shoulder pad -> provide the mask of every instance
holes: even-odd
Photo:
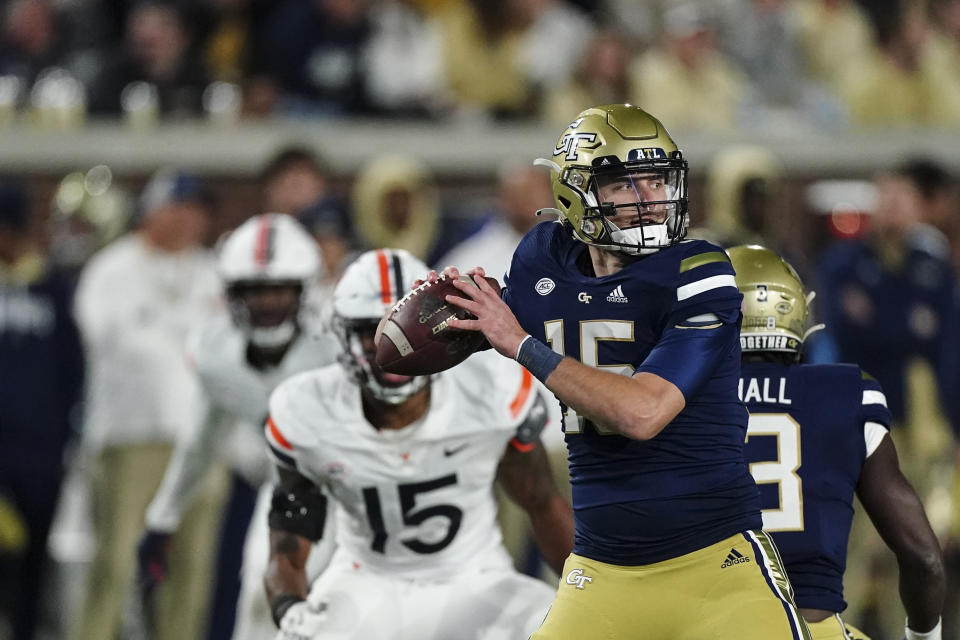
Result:
[[[306,418],[310,413],[309,402],[316,394],[314,380],[316,373],[311,371],[293,376],[279,385],[270,396],[269,415],[265,427],[265,434],[271,453],[280,464],[296,469],[299,456],[301,451],[315,444],[318,437]]]
[[[452,370],[459,374],[456,382],[467,399],[476,410],[485,412],[487,420],[494,426],[514,428],[525,419],[534,403],[538,383],[528,371],[516,362],[503,356],[492,350],[472,354],[466,361]]]

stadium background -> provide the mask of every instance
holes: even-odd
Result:
[[[553,13],[563,39],[546,40],[545,58],[571,48],[586,56],[588,46],[571,46],[580,35],[584,41],[615,29],[628,45],[630,88],[595,95],[645,105],[642,72],[644,55],[675,50],[677,39],[711,37],[701,54],[705,60],[722,60],[746,80],[739,98],[689,95],[690,101],[730,99],[735,105],[726,121],[689,119],[671,125],[669,113],[660,113],[691,163],[691,225],[702,226],[709,222],[708,180],[718,158],[733,146],[752,145],[765,149],[780,165],[782,180],[765,222],[765,240],[815,267],[815,256],[837,238],[828,231],[831,209],[860,216],[864,204],[840,189],[831,205],[812,200],[811,186],[826,180],[867,181],[909,157],[929,157],[955,177],[960,175],[960,102],[947,99],[939,115],[932,115],[933,94],[918,97],[917,106],[875,116],[861,114],[853,98],[834,86],[827,110],[812,108],[800,93],[786,99],[749,70],[773,50],[792,50],[797,83],[834,81],[816,76],[799,28],[765,52],[759,45],[745,58],[732,46],[730,24],[745,15],[787,25],[813,7],[838,7],[855,13],[874,37],[859,51],[834,60],[836,67],[851,67],[849,78],[869,75],[868,57],[900,51],[888,24],[904,17],[926,16],[919,58],[936,43],[958,56],[941,65],[946,95],[960,95],[960,3],[949,0],[914,1],[726,0],[720,2],[512,0],[328,1],[291,0],[281,3],[209,1],[184,4],[179,10],[190,39],[183,52],[185,64],[205,65],[206,72],[194,108],[170,110],[155,104],[156,112],[97,106],[94,77],[125,44],[124,25],[139,2],[10,0],[3,3],[3,30],[0,51],[0,175],[23,182],[30,196],[32,236],[49,245],[49,223],[57,190],[66,174],[105,164],[112,172],[114,188],[128,192],[133,209],[138,191],[158,168],[171,167],[201,175],[216,195],[215,232],[226,231],[260,210],[261,170],[277,152],[293,143],[314,150],[329,166],[333,191],[348,203],[356,174],[376,156],[399,153],[424,163],[439,188],[442,214],[452,229],[469,229],[495,208],[497,175],[505,164],[548,155],[563,127],[542,106],[555,89],[562,94],[566,84],[544,87],[513,69],[500,69],[534,90],[512,103],[466,91],[451,100],[446,86],[442,108],[415,101],[392,108],[370,101],[358,106],[275,77],[270,108],[247,109],[251,86],[270,74],[271,65],[256,63],[260,30],[282,27],[285,10],[316,11],[322,24],[326,12],[347,11],[376,24],[378,15],[402,7],[419,21],[458,25],[456,15],[505,16],[489,27],[478,54],[502,62],[496,43],[533,29],[538,17]],[[42,66],[26,63],[11,26],[23,10],[40,12],[24,22],[42,32],[47,10],[57,46]],[[917,396],[927,402],[910,413],[933,443],[919,447],[939,458],[949,457],[951,435],[927,381]],[[52,574],[42,638],[56,638],[70,623],[63,616],[81,583],[69,571]],[[934,479],[909,478],[927,489],[928,509],[943,542],[953,519],[948,470]],[[29,92],[51,66],[62,69],[87,88],[86,98],[45,101],[39,92]],[[239,16],[248,46],[233,66],[212,64],[211,41]],[[66,535],[51,541],[66,567],[81,570],[90,541]],[[205,106],[199,94],[213,82],[241,101],[225,108]],[[892,103],[899,87],[927,87],[922,64],[916,65],[915,84],[886,85]],[[946,224],[957,256],[958,206]],[[360,31],[350,50],[365,47],[373,30]],[[70,53],[91,54],[76,72]],[[954,595],[944,612],[955,617],[959,603]],[[15,373],[16,363],[1,362],[4,375]],[[918,461],[905,460],[907,471],[924,469]],[[589,36],[577,30],[584,19],[593,31]],[[12,98],[6,78],[19,78]],[[882,602],[881,608],[901,609],[896,600]],[[76,25],[100,25],[85,32]]]

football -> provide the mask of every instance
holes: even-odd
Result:
[[[448,369],[461,362],[478,349],[484,340],[482,332],[459,330],[448,327],[447,323],[451,318],[470,319],[476,317],[467,311],[446,301],[445,295],[463,296],[455,287],[451,278],[442,275],[435,283],[426,282],[406,294],[393,308],[381,326],[378,337],[376,359],[378,365],[387,372],[402,375],[428,375]],[[488,277],[487,281],[499,293],[500,287],[496,280]],[[461,275],[460,280],[476,285],[469,276]]]

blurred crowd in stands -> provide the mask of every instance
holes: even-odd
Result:
[[[133,124],[205,116],[222,118],[375,116],[379,117],[536,119],[562,124],[585,103],[633,102],[663,116],[665,125],[671,130],[799,127],[823,130],[883,126],[955,126],[960,117],[960,0],[194,0],[10,0],[4,2],[0,40],[0,115],[27,111],[35,121],[68,126],[89,117],[126,115]]]

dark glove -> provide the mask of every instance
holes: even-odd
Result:
[[[171,541],[172,534],[146,530],[140,539],[137,549],[140,585],[143,590],[150,591],[167,578],[167,557]]]

